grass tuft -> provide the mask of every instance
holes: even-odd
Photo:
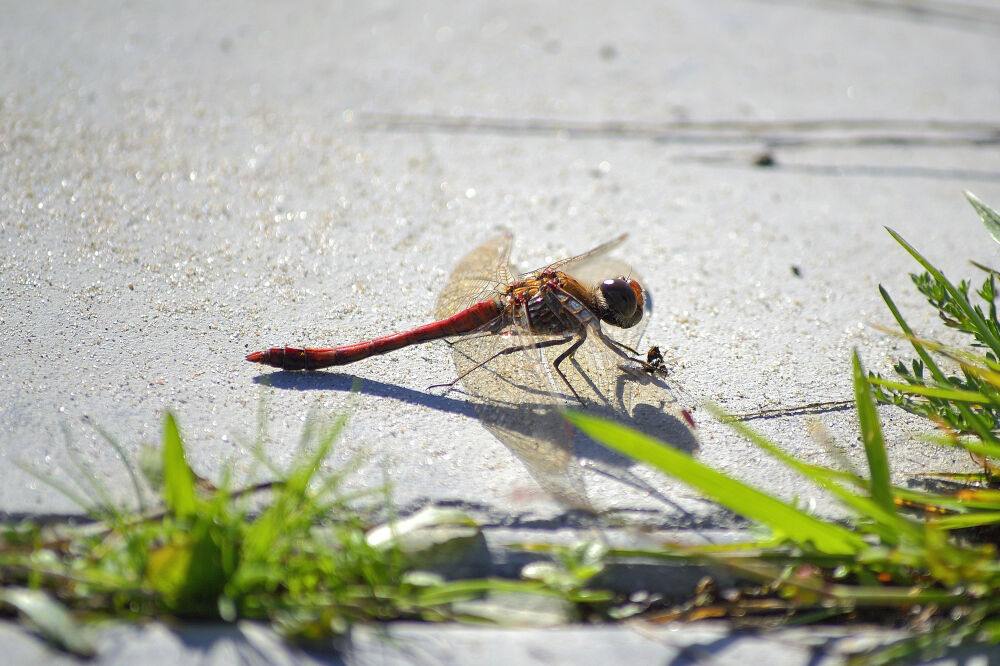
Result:
[[[456,581],[422,568],[458,560],[481,543],[479,528],[470,518],[455,511],[429,510],[403,520],[379,525],[373,512],[355,508],[357,498],[340,493],[340,484],[347,472],[320,473],[347,419],[309,422],[293,464],[274,480],[241,491],[213,486],[196,476],[186,460],[182,437],[173,414],[165,414],[159,461],[142,465],[161,499],[162,509],[134,515],[111,504],[108,493],[86,480],[87,496],[70,491],[100,521],[80,527],[59,525],[43,528],[29,522],[5,525],[0,540],[0,607],[18,611],[56,645],[82,656],[94,653],[92,645],[72,619],[111,616],[122,618],[166,617],[232,622],[242,619],[266,621],[290,638],[317,639],[345,632],[353,622],[395,619],[460,620],[511,624],[517,618],[502,609],[505,597],[555,599],[560,602],[558,622],[580,618],[583,605],[608,604],[613,597],[585,586],[598,569],[555,562],[546,577],[538,575],[538,566],[523,580],[473,579]],[[267,495],[249,503],[248,494]],[[275,469],[268,461],[260,466]]]

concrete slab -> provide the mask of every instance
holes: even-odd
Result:
[[[98,663],[107,666],[132,664],[139,660],[150,665],[183,663],[222,664],[240,663],[389,665],[432,664],[540,664],[615,663],[704,663],[733,664],[765,661],[783,666],[843,663],[850,655],[898,640],[902,633],[864,627],[735,632],[723,623],[709,622],[663,627],[635,621],[617,625],[536,629],[499,629],[482,627],[404,623],[359,627],[351,632],[349,640],[306,649],[286,644],[270,629],[247,621],[234,626],[186,625],[171,627],[157,623],[144,626],[110,625],[95,630],[95,641],[102,647],[99,659],[83,662],[52,651],[33,636],[0,621],[0,639],[18,664],[55,664]],[[942,665],[984,663],[996,658],[996,651],[987,649],[955,651],[921,663]]]
[[[161,411],[176,410],[198,471],[247,470],[262,373],[242,360],[244,353],[276,344],[331,346],[426,322],[442,279],[464,252],[503,224],[517,233],[516,258],[532,268],[629,230],[633,236],[620,254],[642,274],[658,305],[646,338],[668,350],[676,379],[695,403],[712,399],[735,411],[849,397],[848,357],[857,346],[871,369],[884,370],[903,347],[867,327],[887,320],[875,287],[884,282],[923,331],[933,322],[906,281],[913,264],[880,228],[890,223],[956,276],[970,273],[965,257],[991,262],[996,253],[958,191],[971,186],[987,201],[1000,201],[1000,163],[988,142],[1000,89],[988,52],[997,45],[995,24],[961,17],[725,1],[708,7],[633,3],[608,16],[596,5],[574,12],[531,5],[330,6],[312,2],[281,10],[266,4],[82,7],[43,2],[11,7],[2,30],[2,320],[9,347],[0,385],[0,509],[9,514],[73,512],[75,507],[14,465],[23,462],[61,479],[67,476],[66,430],[72,445],[112,488],[124,478],[108,445],[80,419],[88,416],[128,448],[157,441]],[[484,430],[461,397],[437,397],[425,387],[454,377],[448,351],[438,343],[305,378],[276,377],[269,393],[270,454],[287,460],[310,409],[342,411],[353,376],[366,382],[337,460],[368,460],[357,487],[392,479],[403,508],[434,502],[461,503],[503,520],[559,516],[512,454]],[[700,431],[702,458],[763,486],[811,501],[823,500],[726,430],[706,421]],[[919,448],[907,436],[917,423],[888,409],[884,412],[898,476],[961,463],[962,455]],[[659,511],[662,506],[611,481],[593,478],[588,492],[598,506]],[[800,418],[761,424],[801,456],[824,460]],[[820,416],[854,461],[861,459],[850,412]],[[708,511],[666,481],[656,481],[690,511]],[[778,162],[771,168],[754,167],[753,157],[768,149]],[[670,508],[653,522],[678,524]]]
[[[663,347],[690,402],[716,401],[734,412],[849,398],[849,355],[857,347],[870,370],[886,371],[906,347],[868,327],[890,322],[876,291],[884,283],[919,331],[940,330],[905,276],[916,266],[881,228],[890,224],[956,278],[974,274],[966,258],[996,265],[996,248],[960,194],[967,187],[995,206],[1000,200],[1000,153],[996,152],[1000,74],[995,65],[1000,14],[990,8],[818,3],[807,6],[732,0],[708,4],[631,2],[608,11],[605,5],[463,4],[196,3],[83,5],[46,1],[8,6],[0,32],[0,324],[8,351],[0,367],[0,510],[7,515],[75,513],[79,509],[20,469],[21,463],[65,481],[76,474],[63,437],[104,483],[127,498],[127,480],[112,450],[84,417],[116,436],[129,453],[157,440],[163,409],[177,412],[195,469],[208,476],[249,471],[259,397],[266,394],[269,455],[287,462],[310,410],[336,414],[346,408],[353,377],[365,383],[333,465],[359,457],[367,462],[350,488],[370,488],[389,478],[403,511],[436,501],[476,509],[486,523],[560,523],[564,511],[542,493],[517,458],[485,430],[461,395],[439,396],[425,387],[454,378],[446,345],[426,345],[310,377],[273,376],[270,390],[243,355],[276,344],[323,346],[357,341],[428,321],[439,286],[461,255],[502,225],[516,232],[515,260],[530,269],[628,231],[632,236],[619,254],[641,273],[657,304],[645,339]],[[836,516],[828,501],[719,425],[700,418],[698,456],[723,470]],[[964,456],[913,442],[919,421],[883,408],[896,478],[968,464]],[[585,472],[588,496],[596,506],[630,512],[659,527],[690,527],[692,518],[614,480]],[[791,451],[816,462],[833,459],[811,436],[807,418],[757,422]],[[849,461],[864,459],[850,411],[817,416]],[[633,469],[707,526],[725,517],[670,481]]]

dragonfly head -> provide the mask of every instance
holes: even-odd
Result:
[[[616,278],[605,280],[598,285],[596,292],[596,297],[601,319],[606,322],[621,328],[628,328],[637,324],[642,318],[645,300],[642,288],[637,281],[621,276]]]

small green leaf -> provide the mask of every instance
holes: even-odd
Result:
[[[167,412],[164,418],[163,443],[162,451],[164,484],[164,499],[167,505],[177,517],[191,516],[195,513],[197,505],[195,491],[195,476],[185,458],[182,441],[174,418],[171,412]]]
[[[1000,243],[1000,214],[994,209],[981,200],[969,191],[965,191],[964,195],[979,215],[984,225],[996,242]]]
[[[178,597],[187,579],[194,550],[190,541],[179,536],[176,540],[151,550],[147,559],[147,568],[144,576],[146,580],[168,603],[172,603]]]
[[[64,606],[43,591],[23,588],[0,589],[0,600],[16,608],[33,623],[45,637],[61,648],[78,656],[91,657],[96,653],[96,648]]]
[[[213,610],[217,611],[219,598],[223,591],[226,579],[222,564],[222,555],[215,535],[202,524],[194,535],[175,535],[175,540],[150,552],[145,578],[161,595],[168,606],[178,612],[209,616]]]

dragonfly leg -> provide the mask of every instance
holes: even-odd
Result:
[[[552,362],[555,370],[580,404],[585,407],[586,405],[559,367],[561,362],[572,355],[586,340],[588,328],[592,327],[596,333],[616,354],[629,361],[635,360],[626,353],[629,348],[604,335],[596,318],[586,307],[566,291],[555,286],[550,286],[543,290],[543,296],[550,310],[567,328],[578,330],[579,334],[575,343]],[[639,352],[633,352],[637,357]]]
[[[569,357],[583,344],[586,339],[586,329],[581,329],[582,332],[573,345],[557,357],[553,363],[554,368],[560,377],[582,406],[586,406],[584,402],[580,397],[575,389],[570,383],[559,367],[560,363],[564,360]]]
[[[618,341],[612,338],[608,337],[605,340],[613,346],[619,349],[632,354],[637,357],[641,356],[640,352]]]
[[[442,341],[449,346],[452,346],[458,342],[466,340],[492,336],[494,333],[487,331],[483,331],[483,332],[467,334],[452,339],[446,338],[442,338]]]
[[[474,371],[485,366],[497,358],[501,356],[536,348],[543,348],[552,346],[556,346],[569,343],[573,338],[571,337],[559,338],[528,345],[517,345],[506,348],[494,354],[487,359],[477,364],[450,382],[429,386],[428,389],[446,387],[450,390],[456,384]]]

